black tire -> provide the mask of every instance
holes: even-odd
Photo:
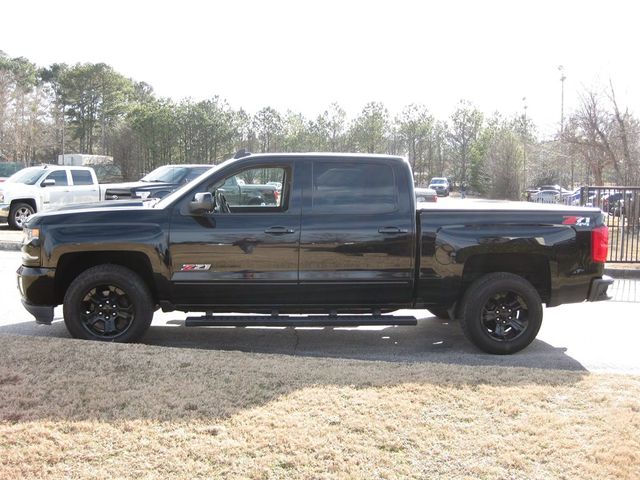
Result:
[[[459,310],[460,324],[465,335],[476,347],[488,353],[504,355],[517,352],[525,348],[536,338],[542,322],[543,314],[541,298],[535,288],[525,278],[509,273],[499,272],[485,275],[472,283],[465,293]]]
[[[155,304],[147,286],[139,276],[129,269],[118,265],[104,264],[87,269],[72,282],[65,294],[63,312],[66,327],[73,337],[82,339],[115,342],[134,342],[142,337],[152,321]]]
[[[442,306],[430,306],[427,310],[439,319],[447,320],[451,319],[450,318],[447,307]]]
[[[8,220],[9,226],[14,229],[21,229],[24,227],[24,223],[28,220],[29,217],[35,213],[34,208],[29,204],[21,202],[16,202],[11,205],[10,210],[10,214]]]

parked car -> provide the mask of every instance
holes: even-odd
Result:
[[[438,196],[448,196],[450,192],[450,185],[448,179],[443,177],[435,177],[431,179],[428,188],[432,189],[436,191]]]
[[[434,189],[430,188],[422,188],[418,187],[414,189],[417,202],[436,202],[438,197],[437,193]]]
[[[581,197],[581,189],[580,187],[574,190],[565,193],[561,193],[561,202],[566,205],[572,205],[576,206],[580,205]]]
[[[537,189],[540,191],[554,190],[558,193],[562,193],[564,190],[561,186],[557,184],[552,184],[554,185],[542,185]]]
[[[191,165],[167,165],[159,167],[143,177],[138,182],[131,182],[108,184],[101,185],[103,194],[102,199],[107,200],[117,200],[137,198],[143,199],[152,198],[162,198],[180,186],[191,181],[212,168],[212,165],[195,164]]]
[[[608,246],[608,230],[600,209],[559,205],[552,209],[518,202],[487,204],[441,202],[426,209],[416,208],[411,167],[405,157],[344,154],[270,154],[247,155],[224,163],[155,203],[155,207],[95,208],[41,213],[28,220],[17,281],[24,307],[42,324],[52,324],[55,305],[63,304],[64,322],[72,337],[112,342],[136,341],[146,333],[156,309],[207,312],[204,316],[189,316],[185,326],[305,326],[416,325],[415,316],[385,314],[400,309],[428,309],[435,315],[456,317],[465,336],[480,349],[493,354],[511,354],[524,348],[535,339],[542,324],[543,302],[548,308],[565,303],[608,300],[607,290],[614,280],[603,275]],[[282,177],[283,194],[278,205],[229,205],[225,198],[229,179],[271,180]],[[217,312],[243,312],[264,314],[223,316]]]
[[[97,178],[93,169],[89,167],[48,165],[42,165],[22,169],[11,176],[0,185],[0,222],[7,222],[11,228],[18,229],[22,228],[27,219],[34,213],[54,209],[70,204],[97,202],[100,198],[100,191]]]
[[[543,203],[547,204],[554,203],[558,203],[561,197],[560,192],[555,190],[542,190],[538,192],[530,195],[530,201],[537,203]]]

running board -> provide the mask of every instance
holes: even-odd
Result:
[[[186,317],[185,327],[220,326],[229,326],[242,327],[257,326],[280,327],[345,327],[368,326],[407,325],[416,325],[418,320],[413,316],[404,316],[382,315],[378,316],[366,315],[334,315],[294,316],[281,315],[273,316],[266,315],[258,316],[221,316]]]

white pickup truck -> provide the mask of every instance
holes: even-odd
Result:
[[[73,166],[42,165],[23,169],[13,175],[0,185],[0,223],[8,222],[11,228],[22,228],[25,221],[34,213],[48,210],[71,204],[96,202],[100,201],[100,189],[96,175],[93,169],[89,167]]]

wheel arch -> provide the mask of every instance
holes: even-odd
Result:
[[[83,272],[92,267],[104,264],[112,264],[124,267],[134,272],[142,278],[151,293],[153,299],[157,304],[158,298],[157,289],[154,280],[153,272],[150,261],[144,253],[138,252],[104,251],[93,251],[91,252],[82,252],[68,253],[61,256],[56,269],[55,284],[55,294],[57,303],[62,303],[66,292],[73,280]]]
[[[487,274],[501,272],[509,273],[517,275],[523,278],[533,285],[543,302],[549,302],[551,295],[551,278],[549,261],[547,257],[543,255],[533,254],[512,254],[481,254],[472,256],[466,260],[463,271],[463,290],[466,290],[477,279]]]
[[[35,214],[36,213],[38,212],[37,207],[35,199],[31,198],[17,198],[12,200],[10,204],[11,208],[16,204],[20,203],[24,203],[27,204],[33,208]]]

